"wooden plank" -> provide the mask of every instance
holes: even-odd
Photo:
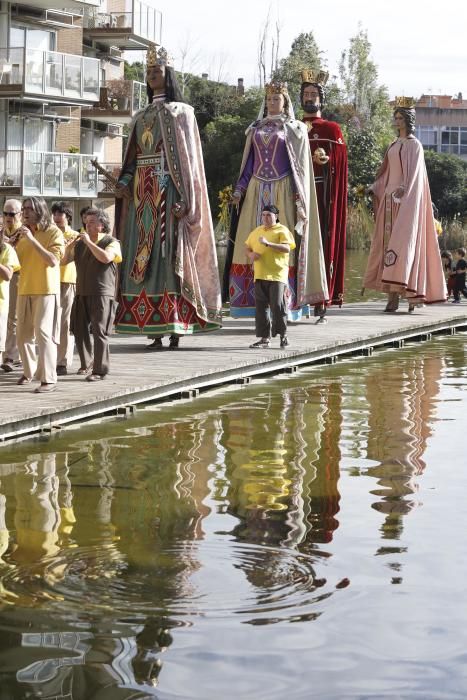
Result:
[[[467,328],[467,305],[442,304],[429,306],[410,314],[404,310],[391,314],[382,313],[384,302],[374,301],[346,305],[342,309],[332,308],[328,311],[328,323],[316,325],[313,318],[290,324],[288,334],[290,345],[284,349],[279,348],[279,338],[273,339],[268,350],[249,349],[249,345],[254,339],[254,319],[235,320],[225,317],[223,329],[213,333],[182,338],[179,350],[150,351],[146,349],[149,342],[145,336],[114,335],[111,340],[111,373],[103,382],[91,383],[76,375],[79,364],[76,356],[71,372],[65,377],[60,377],[56,392],[49,394],[33,394],[36,383],[25,386],[17,386],[20,370],[8,374],[0,373],[2,400],[0,404],[0,441],[56,428],[61,425],[112,412],[125,411],[127,406],[182,396],[194,396],[197,390],[230,382],[246,381],[250,378],[319,362],[327,362],[344,355],[371,355],[371,349],[382,346],[401,347],[407,339],[425,338],[434,333],[452,333],[454,329]]]

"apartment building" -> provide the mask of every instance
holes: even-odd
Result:
[[[416,104],[417,125],[416,134],[426,150],[433,150],[437,152],[452,154],[467,160],[467,100],[463,99],[462,92],[455,97],[447,95],[422,95]]]
[[[145,50],[150,43],[160,43],[162,17],[152,0],[29,0],[29,2],[0,2],[0,200],[10,197],[43,196],[49,203],[61,199],[73,202],[76,216],[81,207],[87,204],[96,204],[113,213],[114,198],[109,183],[91,163],[96,159],[108,171],[118,173],[122,160],[123,127],[146,102],[145,84],[124,80],[123,51]]]

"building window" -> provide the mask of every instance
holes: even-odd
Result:
[[[429,150],[438,151],[438,131],[433,127],[416,126],[416,136],[421,142],[425,150]]]
[[[467,127],[450,126],[443,129],[441,133],[441,152],[457,155],[467,155]]]

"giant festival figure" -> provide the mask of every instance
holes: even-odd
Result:
[[[313,163],[327,280],[330,304],[341,306],[343,301],[347,206],[347,148],[339,125],[322,117],[322,110],[325,103],[325,86],[329,76],[328,72],[304,69],[301,74],[302,79],[301,92],[301,102],[304,112],[303,120],[307,128]],[[319,317],[318,322],[325,322],[326,304],[315,304],[315,315]]]
[[[162,350],[162,336],[170,335],[169,347],[176,350],[181,336],[219,328],[221,319],[221,298],[214,235],[208,199],[200,140],[193,108],[183,102],[175,77],[172,62],[165,49],[150,47],[147,56],[147,85],[149,105],[137,114],[132,125],[123,164],[116,191],[120,206],[116,217],[123,258],[119,289],[119,308],[116,321],[116,331],[147,335],[153,339],[150,349]]]
[[[249,234],[261,224],[261,215],[265,206],[274,205],[280,212],[280,223],[294,233],[296,248],[290,255],[289,269],[288,302],[289,317],[294,321],[300,317],[304,306],[327,302],[328,294],[313,171],[306,127],[303,123],[295,119],[286,84],[277,81],[266,85],[264,100],[257,120],[248,127],[240,175],[234,190],[233,203],[241,208],[237,223],[233,227],[228,247],[224,280],[224,299],[230,301],[230,315],[235,318],[255,315],[253,271],[245,253],[245,242]]]
[[[397,312],[400,297],[407,297],[409,313],[424,303],[432,303],[446,301],[447,292],[444,278],[422,145],[415,137],[415,113],[413,98],[401,97],[396,99],[396,106],[394,110],[394,125],[398,132],[398,138],[389,146],[375,181],[370,187],[374,197],[375,229],[363,283],[364,287],[388,293],[388,302],[384,312]]]

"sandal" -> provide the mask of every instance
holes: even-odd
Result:
[[[29,384],[32,380],[32,379],[27,377],[24,375],[23,374],[17,382],[18,385],[24,385]]]
[[[80,367],[77,372],[77,375],[81,375],[80,376],[89,374],[89,373],[92,369],[92,364],[85,368],[81,367]]]
[[[270,340],[262,338],[249,346],[250,348],[257,349],[265,349],[269,348],[270,344]]]

